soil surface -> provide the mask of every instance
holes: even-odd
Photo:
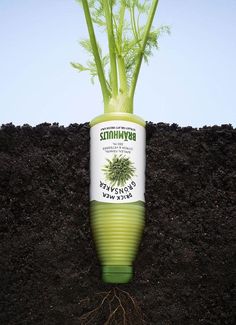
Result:
[[[146,227],[138,256],[135,263],[135,277],[131,284],[117,286],[121,299],[130,298],[119,290],[125,290],[135,299],[142,311],[145,324],[154,325],[236,324],[233,304],[235,297],[235,229],[236,205],[236,130],[230,125],[207,127],[196,129],[190,127],[182,128],[175,125],[147,123],[146,216]],[[68,127],[45,123],[34,127],[27,125],[16,127],[11,124],[3,125],[0,130],[0,325],[36,324],[51,325],[70,325],[85,324],[82,315],[97,307],[105,296],[113,287],[102,283],[100,279],[100,269],[90,231],[89,220],[89,124],[72,124]],[[109,316],[109,306],[106,300],[98,311],[93,313],[94,318],[88,323],[102,325]],[[132,299],[125,315],[130,319],[126,324],[142,324],[142,317],[136,315],[139,309],[131,308]],[[109,324],[125,324],[122,319],[124,312],[120,306]]]

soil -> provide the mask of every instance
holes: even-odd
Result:
[[[175,124],[147,123],[146,215],[146,225],[142,242],[135,264],[135,277],[131,284],[116,286],[128,292],[136,300],[142,311],[145,324],[156,325],[235,324],[234,304],[235,296],[235,232],[236,202],[236,130],[230,125],[196,128],[188,127],[182,128]],[[114,287],[101,282],[99,265],[89,227],[89,124],[72,124],[68,127],[45,123],[34,127],[27,125],[21,127],[10,124],[2,125],[0,132],[0,299],[0,325],[36,324],[53,325],[72,325],[83,324],[81,316],[99,305],[102,295]],[[90,324],[104,324],[109,310],[104,304]],[[141,318],[126,323],[135,325],[142,323]],[[110,324],[123,324],[121,320],[113,320]]]

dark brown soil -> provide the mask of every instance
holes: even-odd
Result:
[[[128,291],[138,302],[145,316],[146,324],[155,325],[236,324],[232,305],[235,298],[235,232],[236,202],[236,130],[229,125],[205,127],[198,130],[190,127],[184,128],[173,125],[148,123],[147,128],[146,223],[146,227],[139,254],[135,264],[135,278],[131,284],[118,286],[123,290]],[[100,298],[96,293],[110,290],[112,286],[103,284],[100,279],[99,267],[89,227],[89,124],[73,124],[66,128],[57,124],[50,125],[45,123],[34,127],[27,126],[16,127],[11,124],[3,125],[0,131],[0,295],[0,325],[41,324],[48,325],[59,324],[73,325],[82,324],[81,316],[98,305]],[[100,314],[90,324],[102,325],[107,317],[107,311],[104,304]],[[111,324],[123,324],[115,321]],[[132,321],[136,325],[139,321]]]

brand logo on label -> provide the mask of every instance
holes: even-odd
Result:
[[[128,140],[132,141],[136,141],[136,132],[124,131],[116,130],[114,131],[105,131],[100,133],[100,141],[114,139],[123,139],[124,141],[128,141]]]

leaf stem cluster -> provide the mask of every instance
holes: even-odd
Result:
[[[80,42],[81,46],[89,53],[92,60],[88,61],[86,66],[79,63],[72,63],[72,66],[79,71],[88,71],[92,77],[92,81],[97,76],[99,80],[103,97],[105,113],[115,111],[133,113],[133,99],[140,70],[143,59],[147,62],[152,53],[152,48],[158,48],[158,39],[162,32],[169,32],[168,26],[163,26],[157,29],[152,29],[152,24],[159,0],[76,0],[82,4],[88,30],[89,38]],[[103,55],[101,47],[96,38],[94,28],[95,27],[105,29],[107,34],[108,50],[109,54]],[[141,19],[146,23],[142,26],[139,24]]]

